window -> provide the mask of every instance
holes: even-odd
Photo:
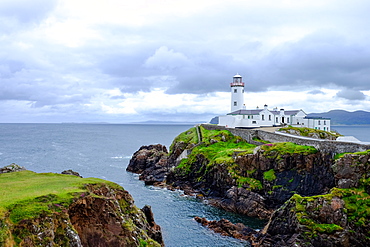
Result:
[[[324,119],[324,125],[326,125],[326,121]]]
[[[287,123],[289,123],[289,116],[287,119]]]
[[[234,106],[237,106],[237,101],[234,101]]]
[[[250,115],[248,115],[248,119],[250,119]]]
[[[244,89],[242,89],[242,93],[244,93]]]
[[[264,115],[262,113],[262,121],[266,120],[264,119]]]
[[[237,93],[237,89],[234,89],[234,93]]]
[[[256,121],[252,121],[252,124],[256,124]]]
[[[278,123],[278,117],[276,117],[276,123]]]
[[[321,125],[320,119],[318,122],[318,125]]]
[[[271,121],[271,115],[269,115],[269,121]]]

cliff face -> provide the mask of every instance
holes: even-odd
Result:
[[[296,246],[296,244],[309,247],[318,246],[369,246],[368,242],[370,238],[370,170],[370,151],[358,153],[347,154],[336,160],[332,166],[336,187],[333,187],[328,193],[320,195],[302,197],[301,195],[296,194],[289,199],[284,205],[274,212],[262,233],[253,243],[257,246]]]
[[[205,130],[200,126],[199,130],[203,137],[201,141],[197,140],[195,128],[185,132],[175,139],[168,154],[164,151],[164,147],[160,145],[145,147],[135,153],[128,168],[134,170],[138,156],[141,163],[145,163],[147,168],[140,172],[140,178],[153,184],[166,183],[167,186],[182,189],[185,193],[205,197],[211,204],[229,211],[270,220],[264,230],[256,233],[240,226],[231,226],[223,232],[234,232],[238,229],[242,229],[240,234],[231,234],[251,241],[254,246],[351,246],[352,242],[360,246],[366,246],[366,242],[370,237],[369,225],[370,187],[369,152],[350,154],[334,159],[333,154],[319,152],[313,147],[296,145],[292,143],[269,143],[259,146],[251,145],[225,131]],[[216,223],[198,219],[202,224],[218,229],[231,225],[224,222]],[[161,177],[149,175],[154,171],[166,171]],[[154,161],[153,155],[161,151],[155,164],[146,161]],[[150,152],[149,159],[145,158],[149,150],[159,150]]]
[[[136,207],[130,194],[119,186],[104,180],[93,180],[58,174],[38,174],[27,171],[16,172],[16,173],[0,174],[0,184],[6,187],[10,180],[14,183],[25,178],[32,179],[36,177],[37,181],[48,180],[48,185],[53,188],[53,193],[47,194],[40,193],[35,197],[25,194],[21,199],[8,197],[13,200],[6,205],[2,203],[0,207],[0,246],[106,246],[162,246],[163,242],[160,227],[154,222],[150,207],[146,206],[141,210]],[[77,191],[65,194],[55,190],[52,180],[58,185],[62,183],[61,191],[77,185]]]
[[[332,162],[331,155],[318,152],[314,149],[299,149],[299,145],[289,144],[280,145],[268,144],[262,148],[249,144],[238,138],[224,131],[208,131],[201,128],[201,133],[208,137],[200,144],[175,140],[169,154],[162,145],[143,146],[133,156],[127,170],[141,174],[140,178],[148,184],[154,184],[164,182],[189,194],[194,194],[207,197],[213,205],[234,212],[266,219],[271,215],[272,211],[280,206],[294,194],[296,193],[306,196],[324,193],[334,186],[334,178],[330,167]],[[294,150],[290,153],[285,151],[290,149]],[[191,131],[186,135],[193,135]],[[279,148],[284,150],[279,152]]]

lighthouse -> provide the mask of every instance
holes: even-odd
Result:
[[[237,74],[233,77],[233,81],[234,82],[230,83],[231,89],[231,112],[233,112],[242,109],[244,105],[244,84],[242,81],[242,76],[241,76],[238,74]]]

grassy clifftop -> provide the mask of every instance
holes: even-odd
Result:
[[[138,246],[160,246],[161,239],[160,227],[153,222],[149,223],[146,213],[135,206],[131,195],[120,186],[112,182],[96,178],[81,178],[76,176],[51,173],[37,173],[28,170],[0,174],[0,246]],[[160,236],[157,241],[152,240],[154,235]]]
[[[13,223],[18,223],[20,220],[33,218],[37,216],[42,212],[53,212],[71,203],[73,199],[77,196],[87,193],[86,184],[108,184],[113,187],[119,188],[119,186],[111,182],[95,178],[81,178],[76,176],[51,173],[37,173],[30,171],[22,171],[18,172],[1,174],[0,177],[0,217],[4,217],[4,213],[8,213]]]

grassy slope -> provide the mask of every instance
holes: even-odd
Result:
[[[297,127],[287,126],[289,127],[280,128],[279,131],[285,131],[294,130],[300,133],[301,136],[309,136],[312,134],[316,134],[322,139],[326,139],[326,137],[331,136],[336,138],[342,135],[339,134],[334,132],[330,132],[322,130],[309,128],[305,127]]]
[[[209,171],[212,166],[223,163],[228,171],[236,181],[239,186],[242,186],[248,184],[251,189],[262,189],[262,183],[250,176],[246,176],[241,173],[234,161],[235,157],[248,154],[252,154],[254,150],[257,146],[246,142],[241,137],[235,136],[226,130],[208,130],[201,126],[200,125],[200,130],[202,137],[202,143],[193,148],[191,153],[187,158],[182,160],[175,170],[176,174],[186,175],[194,171],[193,165],[196,161],[198,154],[202,155],[209,161],[205,172]],[[289,143],[271,143],[260,146],[264,153],[265,156],[278,158],[285,154],[289,154],[298,153],[307,155],[308,154],[316,153],[317,151],[313,146],[303,146],[288,142]],[[188,145],[197,143],[196,128],[192,128],[177,136],[171,146],[172,148],[176,142],[183,142],[188,144]],[[267,179],[272,179],[274,176],[274,171],[271,171],[265,175]],[[202,171],[202,175],[198,173],[198,176],[204,175]],[[248,171],[251,174],[255,171]]]
[[[84,187],[85,184],[109,183],[110,186],[119,187],[116,184],[103,180],[95,178],[81,178],[76,176],[51,173],[35,173],[31,171],[21,171],[10,173],[0,174],[0,217],[3,217],[5,212],[10,211],[10,219],[15,223],[23,219],[33,218],[38,215],[43,211],[50,212],[51,208],[57,209],[60,205],[69,204],[78,193],[85,193],[88,191]]]

